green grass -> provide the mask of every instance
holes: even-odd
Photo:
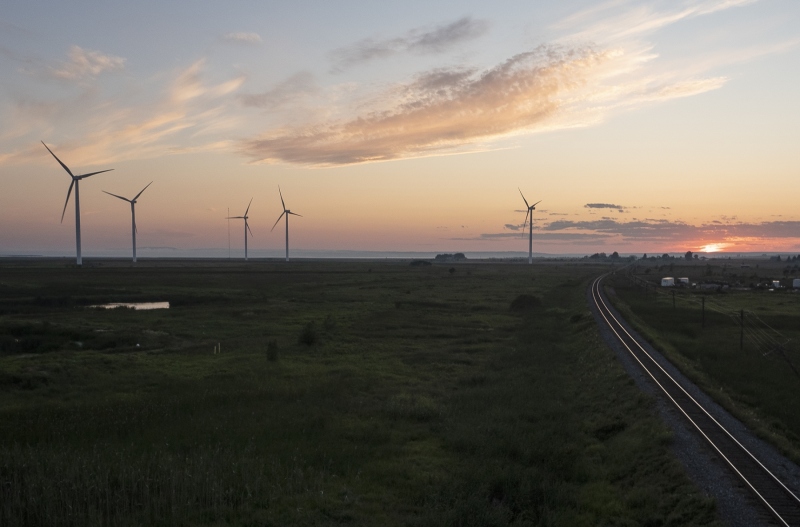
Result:
[[[477,265],[414,267],[399,263],[147,263],[136,268],[109,261],[84,270],[37,262],[30,266],[5,264],[0,285],[0,411],[0,525],[525,525],[715,525],[714,507],[690,483],[669,453],[670,435],[653,414],[652,401],[641,394],[601,342],[584,300],[585,285],[602,269],[586,265]],[[108,301],[165,301],[174,307],[165,311],[99,310],[82,307]],[[512,302],[522,294],[538,298],[519,311],[510,309]]]
[[[763,436],[773,442],[796,461],[800,460],[800,379],[780,354],[756,343],[748,337],[763,322],[790,340],[784,355],[799,369],[800,357],[796,343],[800,341],[800,296],[789,291],[761,291],[757,290],[701,293],[693,290],[677,290],[674,308],[671,294],[663,291],[656,298],[651,291],[646,298],[642,288],[620,274],[610,282],[615,293],[612,298],[628,320],[632,322],[686,374],[723,405]],[[747,313],[743,348],[740,348],[739,314],[742,309]],[[643,272],[648,268],[640,265],[635,276],[653,281],[661,276]],[[706,320],[703,328],[700,298],[706,296]],[[762,261],[758,268],[767,277],[770,272],[768,266]],[[721,279],[722,267],[716,266],[714,279]]]

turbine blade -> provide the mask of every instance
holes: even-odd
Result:
[[[137,200],[142,193],[152,184],[152,180],[148,185],[143,188],[133,199],[132,201],[133,201]]]
[[[526,223],[527,225],[528,216],[530,213],[530,209],[527,210],[526,215],[524,222],[523,220],[523,227],[521,235],[522,238],[524,238],[524,234]]]
[[[296,213],[289,211],[287,211],[287,214],[289,214],[301,217],[303,216]]]
[[[87,177],[98,174],[114,170],[115,169],[106,169],[108,170],[104,170],[80,175],[75,177],[79,179],[87,178]]]
[[[286,209],[284,201],[282,197],[282,194],[279,186],[279,193],[282,204],[283,210],[286,211]]]
[[[244,214],[245,218],[246,217],[249,211],[250,206],[252,202],[253,198],[251,196],[251,199],[249,203],[245,213]]]
[[[70,176],[75,177],[67,166],[51,151],[47,145],[43,143],[43,140],[42,143],[45,147],[58,162],[67,172]]]
[[[518,186],[518,189],[527,207],[529,208],[528,202],[527,201]]]
[[[539,203],[541,203],[542,200],[539,200],[539,201],[535,203],[530,207],[533,208]]]
[[[237,216],[235,217],[226,217],[226,219],[244,219],[244,216]]]
[[[101,191],[109,195],[113,196],[130,203],[133,200],[130,200],[121,196],[114,194],[111,193],[106,191]]]
[[[253,237],[253,234],[249,226],[249,224],[245,219],[245,225],[248,232],[250,233],[251,237]]]
[[[277,225],[281,218],[284,216],[285,212],[286,211],[282,212],[278,219],[276,221],[271,230],[271,233]]]
[[[62,214],[61,222],[63,223],[65,212],[71,193],[72,189],[75,184],[75,179],[73,179],[69,187],[67,196]]]

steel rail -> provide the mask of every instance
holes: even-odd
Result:
[[[795,494],[769,470],[695,399],[684,388],[674,377],[667,372],[627,330],[617,317],[613,314],[603,298],[600,288],[601,281],[606,275],[602,275],[593,282],[591,288],[592,298],[599,313],[608,327],[641,367],[677,408],[754,494],[780,524],[787,527],[800,526],[800,498]]]

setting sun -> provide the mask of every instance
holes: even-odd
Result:
[[[703,246],[700,250],[702,252],[710,253],[722,251],[723,250],[731,245],[730,243],[711,243]]]

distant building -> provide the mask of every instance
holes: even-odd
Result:
[[[800,289],[800,279],[795,278],[794,280],[793,278],[793,288],[798,289]]]
[[[683,286],[689,286],[690,284],[689,278],[687,277],[680,277],[682,278],[678,278],[678,283]]]
[[[661,286],[664,287],[674,287],[675,285],[675,281],[674,277],[665,277],[661,279]]]

